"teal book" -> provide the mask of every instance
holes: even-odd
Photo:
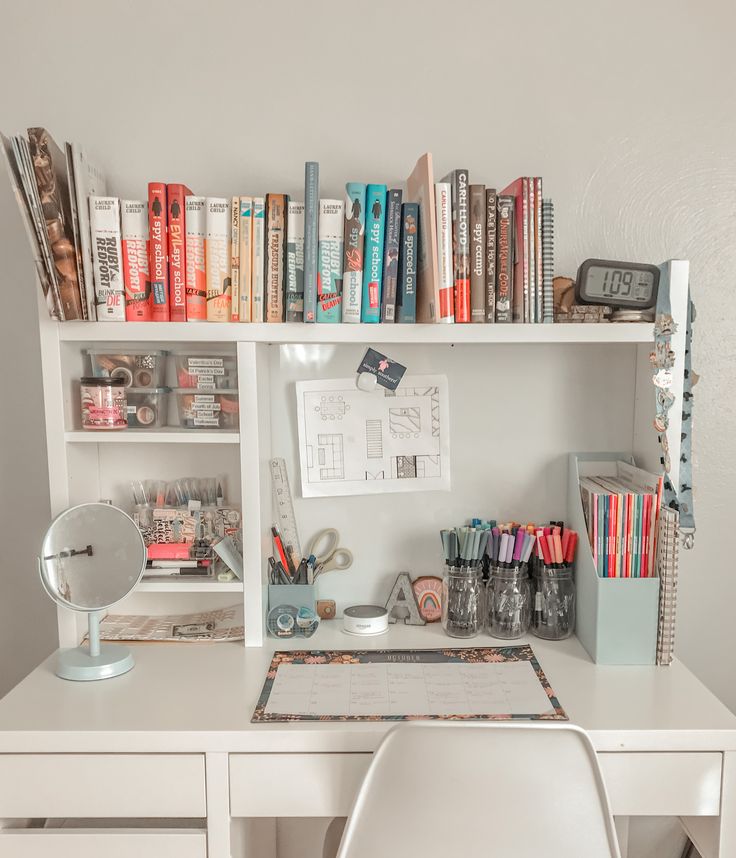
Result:
[[[398,281],[396,322],[401,323],[416,323],[416,299],[418,248],[419,205],[415,203],[405,203],[401,206],[400,229],[400,254]]]
[[[344,204],[342,200],[322,199],[320,203],[318,230],[318,274],[316,319],[318,323],[336,323],[342,321],[343,237]]]
[[[380,184],[368,184],[366,194],[366,215],[364,253],[363,289],[361,313],[361,321],[365,323],[380,323],[383,264],[383,256],[387,186]]]

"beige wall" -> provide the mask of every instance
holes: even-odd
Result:
[[[732,623],[736,577],[724,561],[735,508],[731,488],[736,458],[734,403],[736,272],[736,124],[732,46],[736,8],[725,2],[603,0],[540,2],[309,2],[50,2],[31,4],[4,2],[0,18],[1,127],[9,132],[42,122],[58,137],[85,142],[108,167],[113,193],[140,197],[149,178],[184,181],[201,194],[282,191],[300,194],[304,159],[320,160],[323,194],[338,194],[347,178],[400,181],[422,151],[433,150],[438,172],[467,165],[472,178],[499,186],[523,173],[541,174],[556,205],[558,273],[573,274],[582,258],[595,256],[659,262],[669,257],[689,258],[699,311],[694,360],[703,377],[696,391],[695,477],[698,523],[697,548],[682,560],[678,654],[735,710],[735,655],[724,632]],[[21,233],[7,190],[3,186],[1,246],[5,299],[15,310],[2,316],[5,392],[4,431],[15,437],[3,447],[3,500],[20,485],[32,496],[28,516],[11,511],[2,516],[6,582],[1,619],[3,650],[21,634],[32,661],[28,623],[48,629],[53,612],[37,610],[38,589],[30,566],[45,506],[39,377],[31,265],[16,249]],[[19,406],[15,374],[21,366],[28,393]],[[1,687],[21,662],[4,658]],[[11,534],[23,535],[20,546],[8,542]],[[26,614],[15,608],[22,597]]]

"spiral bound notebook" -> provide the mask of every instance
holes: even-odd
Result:
[[[657,665],[669,665],[672,661],[674,648],[679,552],[679,513],[671,508],[663,507],[660,513],[659,527],[658,568],[660,580],[659,611],[656,660]]]

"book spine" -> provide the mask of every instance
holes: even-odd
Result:
[[[239,230],[240,246],[239,250],[240,272],[240,299],[239,322],[250,322],[252,318],[252,294],[253,242],[252,238],[253,226],[252,212],[253,202],[252,197],[242,196],[239,199],[239,215],[240,219]]]
[[[284,290],[285,292],[287,210],[288,196],[281,194],[267,194],[265,217],[266,226],[265,267],[266,287],[266,321],[270,323],[279,323],[284,321]]]
[[[535,214],[536,207],[535,192],[535,179],[530,177],[527,181],[528,185],[528,242],[529,296],[526,321],[530,323],[536,323],[537,286],[536,271],[536,251],[535,247],[536,241]]]
[[[240,318],[240,207],[240,196],[233,196],[231,200],[231,257],[230,261],[232,298],[231,303],[231,321],[238,322]]]
[[[454,279],[452,237],[452,221],[451,184],[446,182],[435,183],[436,227],[437,231],[439,288],[439,321],[443,323],[454,323]]]
[[[286,296],[286,322],[304,322],[304,203],[290,201],[288,205],[287,224],[287,273]]]
[[[469,188],[468,184],[469,178],[468,171],[464,169],[457,169],[453,175],[453,185],[452,189],[454,258],[455,276],[455,321],[459,323],[466,323],[471,321],[469,224]]]
[[[342,280],[344,204],[342,200],[324,199],[320,201],[318,256],[317,323],[335,323],[341,321],[342,311]]]
[[[77,283],[80,299],[80,307],[83,321],[90,319],[86,297],[86,284],[84,268],[77,195],[75,183],[73,157],[71,144],[67,142],[64,148],[67,184],[71,215],[71,224],[72,234],[75,251]]]
[[[91,196],[89,202],[93,252],[93,260],[97,316],[98,321],[124,321],[126,317],[123,278],[121,262],[122,253],[120,223],[120,206],[118,198]]]
[[[148,184],[149,255],[149,270],[151,279],[152,301],[152,320],[157,322],[170,320],[170,313],[168,289],[167,236],[167,187],[165,183],[153,182]]]
[[[231,215],[230,210],[230,200],[225,198],[206,198],[206,233],[205,248],[207,291],[207,320],[214,322],[229,322],[231,315],[230,244]]]
[[[265,198],[253,198],[252,267],[252,305],[251,318],[253,322],[265,322],[264,304],[265,286]]]
[[[342,322],[359,323],[361,319],[362,287],[364,260],[366,185],[361,183],[347,183],[346,188],[344,234],[343,290],[343,309]]]
[[[171,321],[180,322],[186,321],[186,254],[185,231],[185,197],[192,193],[187,187],[181,184],[168,184],[167,189],[167,199],[168,221],[167,225],[168,245],[169,307]]]
[[[542,189],[542,177],[537,177],[532,180],[534,184],[535,192],[534,222],[535,236],[534,244],[535,250],[535,320],[538,324],[543,322],[544,309],[543,258],[542,227],[543,202]]]
[[[486,235],[486,213],[485,186],[474,184],[469,186],[469,231],[471,322],[476,323],[485,323],[485,310],[486,294],[485,271]]]
[[[305,162],[305,203],[304,226],[304,322],[311,323],[316,322],[317,296],[318,254],[319,189],[319,164],[315,162]]]
[[[383,285],[381,322],[394,322],[396,317],[396,305],[400,244],[402,221],[402,191],[397,189],[388,190],[387,200],[384,255],[383,266]]]
[[[543,199],[542,206],[542,260],[543,282],[543,323],[554,323],[554,294],[553,289],[554,267],[554,205],[552,199]]]
[[[513,277],[513,262],[515,207],[515,198],[510,195],[499,195],[497,210],[497,256],[496,267],[497,275],[496,298],[496,323],[507,323],[512,321]]]
[[[207,317],[207,285],[205,255],[206,221],[206,198],[196,196],[186,196],[185,201],[186,266],[186,312],[188,321],[205,321]]]
[[[495,320],[496,272],[497,196],[496,189],[486,189],[486,251],[485,284],[486,293],[485,304],[485,321],[492,324]]]
[[[364,262],[361,321],[365,323],[378,323],[380,318],[384,239],[386,198],[387,190],[386,185],[368,184],[366,192],[365,257]]]
[[[416,302],[417,278],[419,205],[415,203],[404,203],[401,208],[400,251],[400,265],[397,314],[397,322],[402,323],[416,323]]]
[[[125,295],[125,316],[127,321],[151,321],[151,294],[148,264],[148,234],[147,205],[146,201],[121,200],[121,227],[123,268]]]
[[[529,208],[528,178],[523,177],[521,181],[521,195],[516,200],[516,221],[517,229],[515,237],[515,264],[521,274],[516,283],[521,287],[514,291],[512,305],[514,322],[528,322],[529,302]]]

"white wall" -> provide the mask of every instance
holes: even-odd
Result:
[[[31,7],[17,2],[0,13],[0,71],[5,88],[0,124],[6,132],[43,123],[58,137],[83,141],[107,164],[115,193],[140,197],[148,179],[183,180],[200,193],[301,191],[304,159],[319,159],[324,194],[338,194],[347,179],[402,180],[420,152],[432,150],[438,172],[466,165],[473,179],[500,186],[522,173],[540,174],[556,204],[558,273],[573,274],[582,258],[596,256],[658,262],[670,257],[690,258],[699,314],[694,363],[704,376],[696,391],[695,481],[699,531],[696,550],[683,558],[677,652],[717,694],[736,710],[735,656],[724,635],[736,594],[736,577],[722,560],[734,510],[730,485],[736,459],[733,323],[735,312],[736,117],[732,109],[735,75],[730,49],[736,8],[725,2],[602,0],[595,2],[388,2],[206,2],[57,3],[41,0]],[[16,293],[34,289],[30,264],[14,249],[20,234],[4,192],[2,246],[6,299],[22,304]],[[31,349],[29,406],[37,420],[22,434],[30,468],[42,472],[43,446],[38,422],[38,361]],[[12,323],[3,316],[3,329],[36,345],[31,308],[26,299]],[[17,447],[2,456],[18,463]]]

